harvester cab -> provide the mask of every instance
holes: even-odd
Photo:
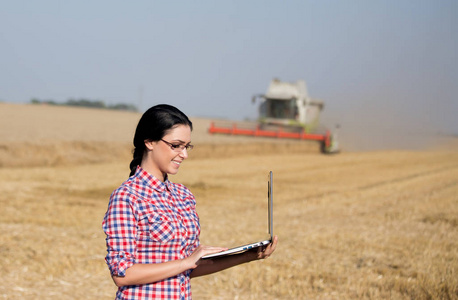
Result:
[[[324,106],[323,102],[319,100],[315,100],[310,98],[307,92],[305,81],[299,79],[296,83],[284,82],[277,79],[273,79],[270,84],[265,94],[260,94],[253,96],[252,101],[256,103],[256,99],[261,99],[259,109],[259,122],[263,128],[275,128],[293,132],[299,132],[304,131],[307,133],[316,132],[319,124],[319,115]]]

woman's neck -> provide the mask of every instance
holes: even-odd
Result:
[[[147,172],[155,177],[159,180],[163,182],[167,179],[167,174],[162,173],[161,171],[156,168],[154,168],[150,163],[149,165],[146,161],[142,161],[140,167]]]

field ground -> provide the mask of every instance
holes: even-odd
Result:
[[[201,240],[204,244],[230,246],[266,235],[266,183],[268,171],[274,170],[275,232],[279,237],[279,247],[273,256],[265,261],[254,262],[192,281],[194,299],[458,299],[458,142],[451,137],[444,146],[421,150],[404,150],[348,152],[328,156],[319,154],[316,144],[226,137],[206,135],[207,120],[196,118],[193,138],[196,148],[172,181],[184,183],[196,195],[202,230]],[[130,158],[130,143],[139,115],[130,113],[0,103],[0,231],[0,269],[2,273],[0,284],[0,299],[113,299],[116,290],[104,262],[105,244],[101,223],[110,193],[127,177]]]

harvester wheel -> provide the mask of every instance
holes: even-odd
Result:
[[[321,141],[320,144],[320,152],[324,154],[328,153],[327,152],[326,145],[325,141]]]

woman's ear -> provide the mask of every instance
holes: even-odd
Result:
[[[150,140],[146,140],[144,141],[146,149],[152,151],[154,147],[153,145],[156,143]]]

